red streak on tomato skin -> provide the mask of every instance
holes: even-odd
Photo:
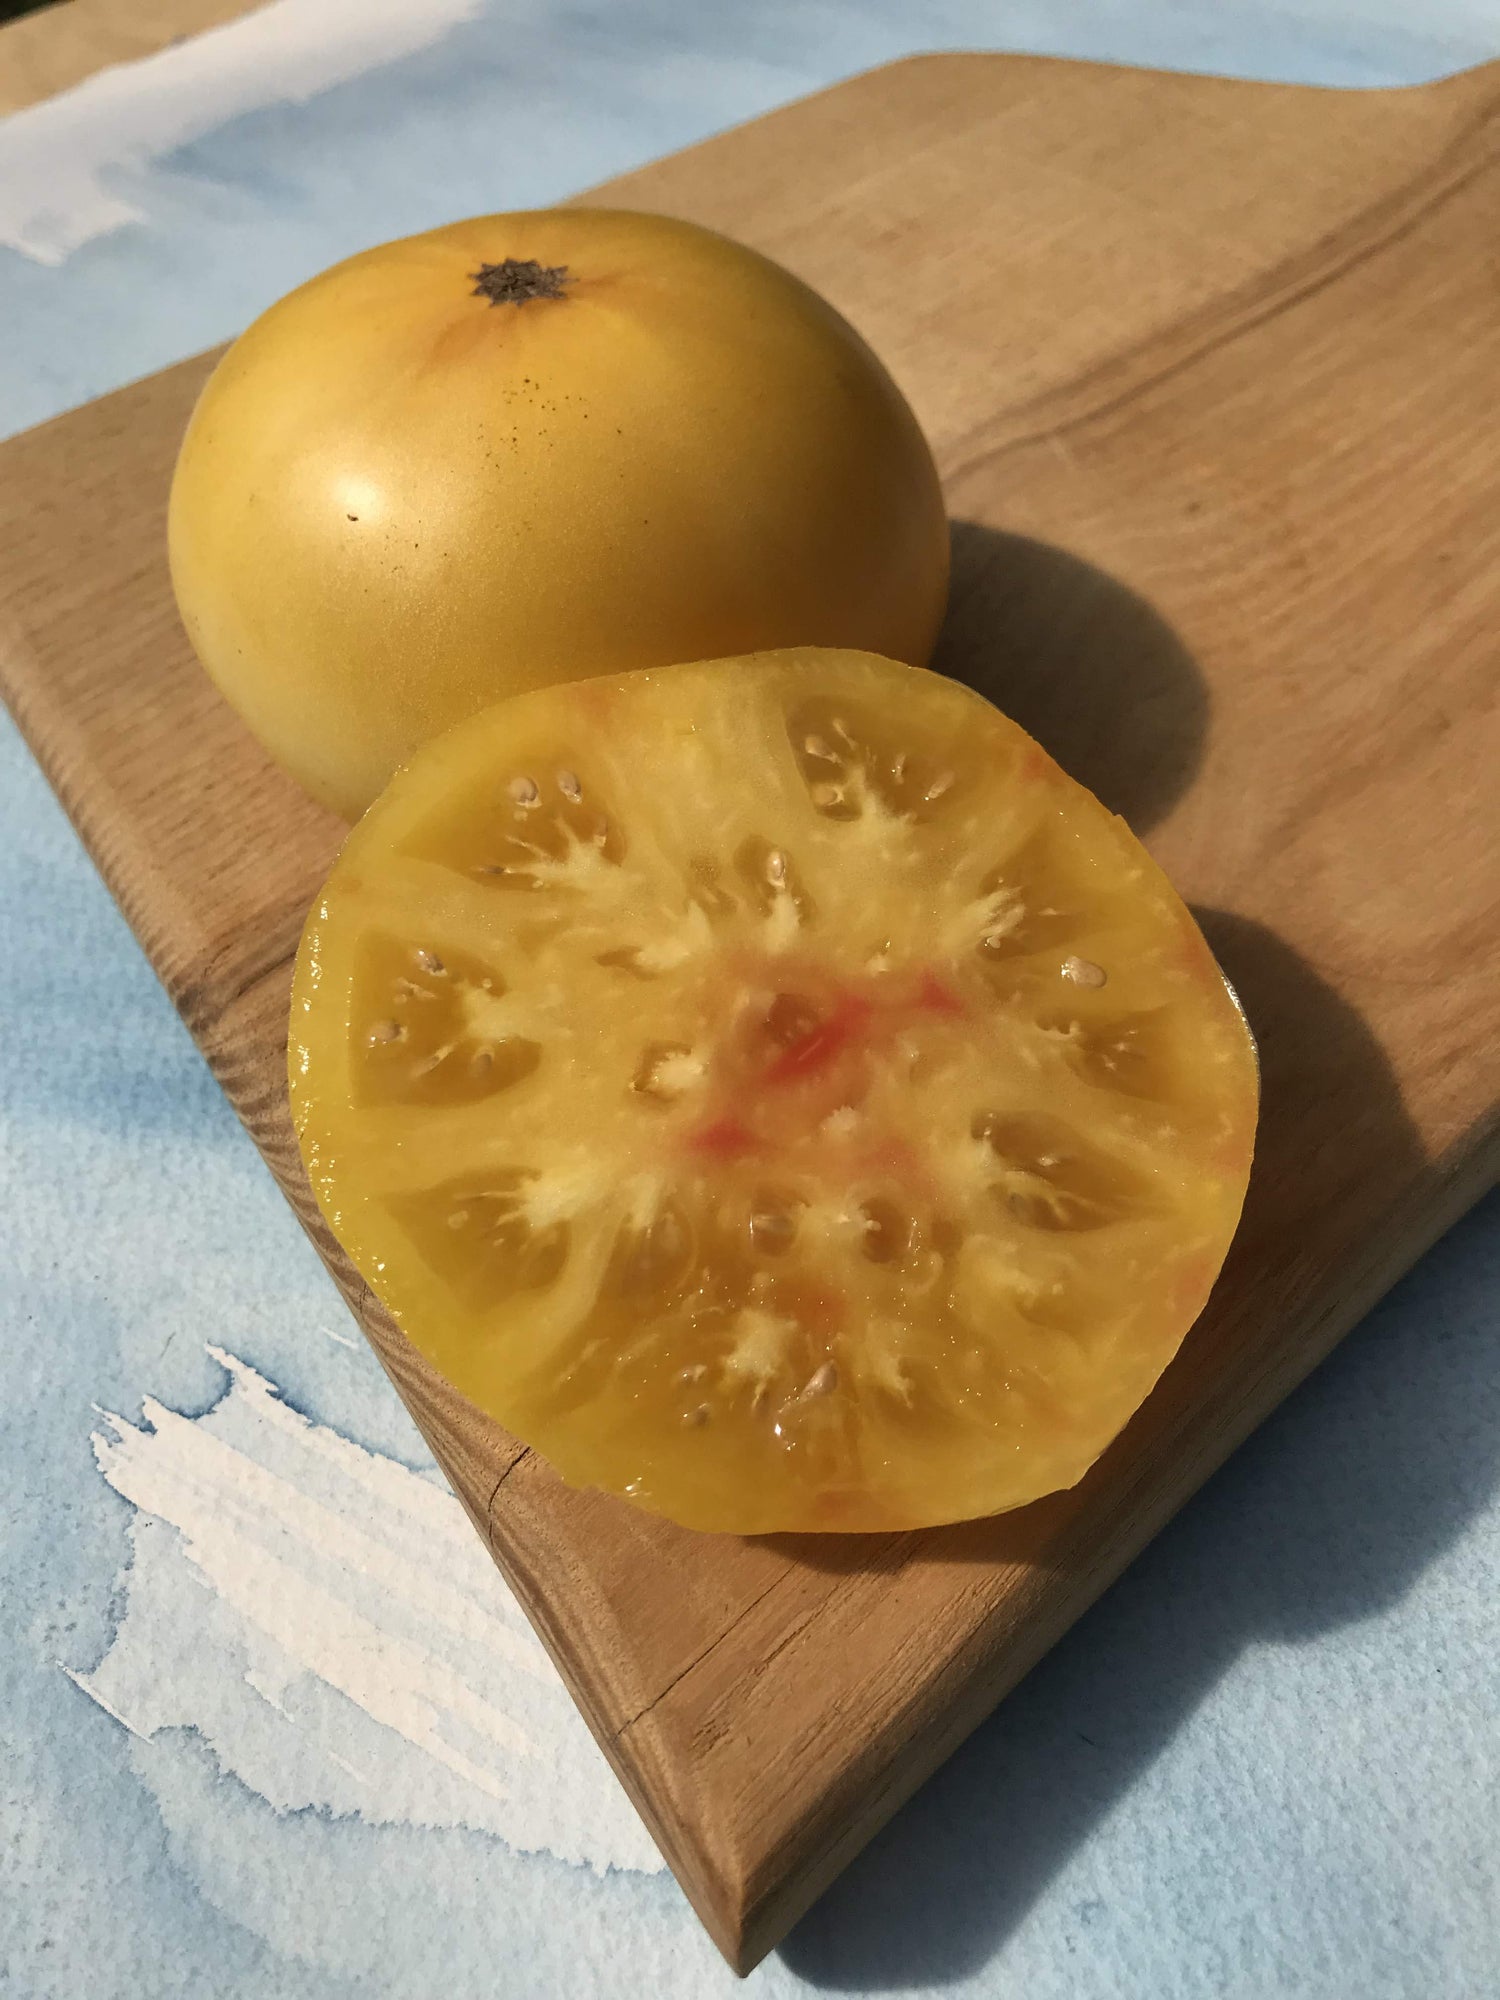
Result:
[[[827,1069],[862,1033],[870,1017],[870,1003],[856,996],[847,996],[840,1000],[831,1014],[782,1050],[766,1067],[763,1077],[768,1085],[780,1085],[812,1077]]]
[[[688,1150],[703,1157],[724,1161],[742,1157],[759,1148],[756,1139],[742,1121],[731,1115],[716,1120],[688,1135],[686,1145]]]

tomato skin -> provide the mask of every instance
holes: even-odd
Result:
[[[757,253],[688,223],[623,211],[574,208],[480,218],[362,252],[275,304],[232,345],[204,389],[182,445],[168,510],[171,572],[186,631],[209,674],[273,757],[322,802],[354,818],[423,740],[497,698],[590,675],[795,645],[847,646],[925,665],[947,601],[948,534],[937,473],[913,413],[872,351],[817,293]],[[475,294],[474,273],[510,258],[568,272],[560,296],[497,304]]]

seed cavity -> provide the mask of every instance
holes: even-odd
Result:
[[[753,1248],[757,1253],[773,1256],[784,1255],[792,1246],[796,1238],[797,1228],[795,1217],[787,1205],[773,1198],[756,1207],[749,1220],[749,1232]]]
[[[689,897],[693,906],[701,911],[711,923],[724,922],[736,915],[740,907],[736,898],[722,886],[718,866],[706,856],[696,856],[687,869]]]
[[[522,1211],[527,1174],[522,1169],[500,1169],[481,1182],[467,1179],[416,1195],[393,1198],[390,1211],[453,1294],[470,1306],[484,1311],[518,1293],[540,1290],[554,1283],[566,1263],[570,1244],[566,1225],[534,1229]]]
[[[971,1128],[974,1137],[992,1153],[997,1171],[991,1190],[1009,1214],[1030,1228],[1050,1232],[1077,1232],[1099,1228],[1148,1203],[1148,1191],[1124,1163],[1094,1150],[1061,1120],[1041,1114],[987,1112],[976,1115]]]
[[[891,1200],[877,1196],[861,1205],[860,1216],[863,1233],[860,1248],[870,1262],[881,1264],[895,1262],[907,1254],[911,1247],[913,1232],[912,1222]]]
[[[1090,989],[1101,989],[1107,982],[1107,973],[1101,966],[1090,960],[1071,955],[1062,961],[1061,975],[1078,986]]]
[[[625,1297],[635,1299],[672,1294],[686,1281],[692,1267],[695,1249],[694,1231],[676,1206],[667,1205],[644,1228],[628,1223],[623,1227],[616,1242],[610,1273],[612,1289]]]

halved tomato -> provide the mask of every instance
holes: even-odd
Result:
[[[577,1483],[601,1486],[693,1527],[735,1531],[881,1529],[946,1521],[1013,1507],[1077,1480],[1143,1399],[1202,1307],[1234,1231],[1250,1167],[1258,1085],[1250,1035],[1191,916],[1133,836],[1015,725],[961,685],[866,654],[802,650],[582,682],[505,701],[426,746],[354,830],[308,923],[295,979],[289,1064],[294,1112],[312,1185],[336,1235],[409,1337],[463,1391]]]

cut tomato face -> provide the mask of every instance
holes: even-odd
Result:
[[[1258,1094],[1253,1043],[1205,943],[1179,898],[1133,836],[1015,725],[961,685],[869,655],[809,649],[582,682],[505,701],[426,746],[354,829],[308,923],[296,969],[289,1054],[293,1111],[312,1185],[334,1232],[408,1337],[459,1389],[578,1484],[600,1486],[691,1527],[739,1532],[896,1529],[1010,1509],[1077,1480],[1140,1404],[1202,1307],[1236,1226],[1249,1172]]]

